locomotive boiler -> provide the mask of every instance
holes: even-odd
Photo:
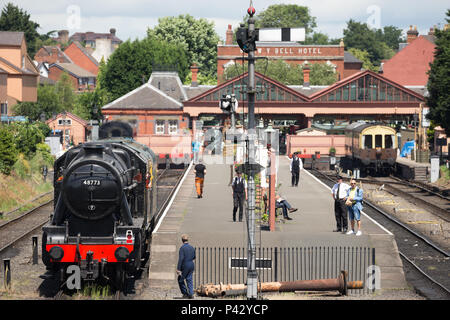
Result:
[[[76,265],[80,268],[82,281],[90,281],[101,279],[111,281],[119,289],[124,286],[127,276],[137,272],[147,251],[148,240],[156,221],[156,189],[155,185],[156,169],[156,158],[154,153],[146,146],[125,138],[111,138],[79,145],[69,150],[54,163],[54,212],[49,222],[43,227],[42,258],[48,269],[59,276],[62,281],[67,278],[66,269],[71,265]]]

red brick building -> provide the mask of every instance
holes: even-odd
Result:
[[[64,144],[63,147],[65,149],[71,144],[75,145],[86,142],[87,134],[88,136],[89,127],[87,121],[84,120],[73,114],[68,112],[64,112],[46,121],[46,123],[50,128],[54,134],[62,131]]]
[[[46,63],[50,64],[57,63],[72,63],[71,59],[61,50],[59,46],[44,46],[34,55],[34,60],[40,63],[46,62]]]
[[[303,64],[307,61],[309,64],[322,63],[326,63],[333,66],[338,74],[338,81],[360,71],[363,63],[344,50],[344,43],[342,42],[338,45],[301,45],[296,42],[257,42],[257,46],[256,57],[266,57],[272,60],[282,60],[288,63],[295,64]],[[226,43],[223,45],[218,45],[217,69],[218,83],[224,82],[223,76],[225,68],[230,65],[236,63],[242,63],[235,58],[242,57],[243,54],[238,45],[233,44],[233,33],[230,24],[226,34]]]
[[[97,75],[99,70],[99,64],[97,60],[89,53],[87,48],[83,47],[78,41],[74,41],[65,49],[64,53],[71,59],[73,63],[95,75]]]
[[[63,73],[66,72],[69,76],[72,82],[73,90],[80,91],[91,90],[95,89],[96,85],[96,75],[95,75],[73,63],[54,63],[49,66],[49,79],[56,81],[58,81]]]
[[[407,34],[408,44],[402,49],[392,58],[384,63],[382,69],[383,76],[402,85],[409,86],[426,86],[428,81],[428,77],[427,73],[430,69],[430,63],[432,63],[434,59],[435,46],[435,38],[431,29],[428,35],[419,36],[419,32],[411,27]]]

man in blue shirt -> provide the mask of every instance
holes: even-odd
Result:
[[[183,234],[181,239],[183,243],[179,250],[179,256],[177,268],[178,280],[180,290],[184,298],[193,299],[193,281],[192,277],[194,269],[194,264],[193,260],[195,260],[195,250],[188,242],[188,235]],[[187,284],[187,289],[186,287],[185,280]]]

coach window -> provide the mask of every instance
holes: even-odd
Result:
[[[382,135],[375,135],[375,148],[383,148],[382,143],[383,142]]]
[[[163,120],[156,120],[155,133],[156,134],[164,134],[165,125],[165,121]]]
[[[386,135],[385,138],[385,147],[386,149],[393,148],[394,136],[392,135]]]
[[[372,141],[372,136],[370,135],[364,135],[363,138],[363,143],[364,149],[371,149],[373,148]]]
[[[170,120],[169,123],[169,128],[168,126],[169,132],[169,134],[177,134],[178,130],[178,121],[176,120]]]

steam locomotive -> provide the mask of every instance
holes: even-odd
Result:
[[[124,287],[127,276],[137,273],[148,248],[150,234],[157,221],[156,212],[156,156],[148,147],[128,138],[109,138],[106,135],[105,139],[80,145],[69,150],[54,163],[54,212],[49,221],[43,228],[42,251],[42,259],[47,268],[63,282],[68,278],[67,269],[71,264],[80,267],[81,280],[92,281],[99,279],[110,281],[120,290]]]

